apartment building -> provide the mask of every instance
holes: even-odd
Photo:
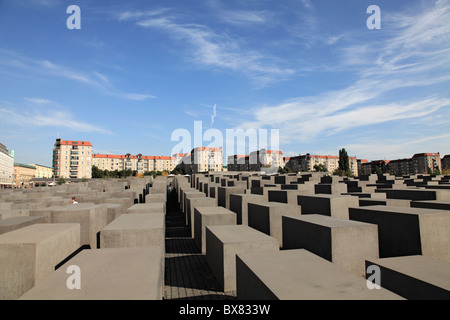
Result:
[[[304,172],[315,171],[315,166],[322,165],[326,168],[327,172],[332,173],[339,168],[339,156],[325,155],[312,155],[308,153],[307,154],[288,158],[290,159],[284,164],[293,171],[298,172]],[[359,170],[361,162],[355,157],[349,157],[349,167],[352,175],[356,176],[359,174]]]
[[[14,163],[14,168],[13,183],[15,187],[22,188],[26,188],[32,185],[31,181],[35,176],[36,171],[36,167],[32,165],[23,164],[19,163]]]
[[[284,165],[283,158],[283,152],[279,150],[273,150],[259,149],[261,150],[251,152],[249,155],[249,171],[259,171],[263,168],[275,167],[277,168]]]
[[[5,145],[4,146],[1,142],[0,145],[0,189],[9,188],[11,188],[13,184],[14,166],[14,151],[9,152]]]
[[[53,176],[53,168],[51,167],[46,166],[37,164],[29,164],[30,166],[34,166],[36,169],[35,174],[35,178],[52,178]]]
[[[227,157],[227,170],[230,171],[249,171],[249,155],[232,155]]]
[[[441,160],[441,164],[442,170],[450,170],[450,155],[445,155]]]
[[[220,171],[224,171],[223,164],[223,154],[222,147],[217,148],[209,147],[198,147],[191,150],[191,160],[190,164],[191,172],[197,173],[199,172]]]
[[[173,157],[167,156],[146,156],[141,154],[133,155],[128,153],[124,155],[98,154],[92,154],[92,164],[99,168],[101,170],[116,171],[130,170],[139,174],[151,171],[158,171],[162,172],[164,171],[171,172],[174,168],[174,161]]]
[[[54,144],[53,155],[53,169],[55,178],[91,178],[92,156],[92,145],[90,142],[84,141],[62,140],[58,138]]]
[[[419,154],[415,154],[412,158],[412,165],[414,169],[414,173],[417,174],[421,174],[419,173],[428,174],[430,169],[432,172],[436,172],[436,171],[440,172],[442,171],[440,154],[438,153],[421,153]]]

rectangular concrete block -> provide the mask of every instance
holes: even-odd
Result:
[[[80,239],[82,245],[89,245],[93,249],[97,248],[97,234],[107,223],[107,204],[82,203],[59,207],[55,207],[52,211],[52,223],[80,223]]]
[[[309,214],[310,215],[292,216],[286,216],[282,217],[283,229],[283,249],[305,249],[357,275],[365,275],[365,260],[371,258],[379,258],[378,241],[378,234],[377,225],[343,219],[339,219],[323,215]]]
[[[379,250],[380,258],[411,255],[422,255],[439,260],[450,262],[450,218],[450,211],[418,208],[395,207],[379,206],[365,206],[367,207],[351,208],[349,210],[350,219],[358,221],[370,223],[378,225]]]
[[[264,203],[248,203],[248,226],[260,231],[277,239],[281,248],[283,247],[282,226],[282,216],[289,215],[301,215],[302,213],[301,207],[297,205],[291,205],[283,203],[273,202],[266,202]]]
[[[213,198],[207,197],[194,197],[192,198],[187,198],[187,214],[186,218],[187,222],[187,226],[190,227],[191,232],[191,236],[194,237],[194,211],[195,207],[212,207],[217,205],[217,201]]]
[[[225,225],[236,225],[236,214],[233,212],[223,207],[217,206],[210,207],[196,207],[194,210],[194,240],[197,246],[200,250],[202,254],[206,254],[206,243],[205,238],[206,230],[206,226]]]
[[[38,216],[21,216],[17,217],[14,217],[1,220],[0,221],[0,234],[2,234],[8,232],[28,226],[33,224],[42,223],[47,223],[47,221],[46,217]]]
[[[293,250],[286,250],[270,253],[251,253],[237,254],[236,259],[237,300],[390,300],[404,299],[399,296],[385,289],[371,290],[367,288],[365,279],[355,275],[328,261],[304,249],[297,249]]]
[[[450,198],[450,190],[438,190],[428,189],[413,188],[409,189],[384,189],[379,192],[385,192],[388,199],[397,199],[418,200],[441,200],[448,201]]]
[[[0,235],[0,300],[5,300],[16,299],[49,276],[58,264],[68,257],[80,247],[80,225],[76,223],[46,223],[44,224],[35,224],[6,233]]]
[[[188,216],[191,216],[192,212],[190,211],[191,209],[189,206],[188,200],[194,198],[204,198],[206,197],[205,193],[201,192],[196,190],[196,191],[184,193],[184,202],[183,209],[184,207],[183,213],[185,218],[186,224],[187,225],[189,225],[189,220]]]
[[[271,202],[277,202],[295,205],[299,204],[298,203],[297,196],[302,194],[301,191],[294,189],[295,190],[285,189],[283,190],[268,190],[268,201]]]
[[[150,193],[145,196],[145,203],[163,202],[164,204],[167,200],[167,194],[164,190],[164,193]]]
[[[278,241],[274,238],[245,225],[225,225],[221,226],[206,226],[206,259],[208,264],[225,292],[236,290],[236,254],[247,252],[265,252],[269,253],[279,251],[279,246]]]
[[[223,207],[227,209],[230,209],[230,194],[244,194],[247,188],[243,187],[218,187],[218,205]]]
[[[54,272],[44,281],[20,297],[21,300],[161,300],[163,296],[163,272],[160,253],[162,248],[156,246],[149,247],[129,248],[115,248],[91,250],[83,250],[69,261]],[[67,269],[71,264],[80,267],[81,279],[80,289],[69,290],[66,285],[67,278],[71,275],[66,273]]]
[[[248,225],[248,202],[256,203],[260,203],[265,202],[263,195],[254,194],[250,194],[246,193],[247,194],[230,194],[230,210],[237,214],[237,224]]]
[[[325,183],[321,184],[316,184],[315,187],[315,194],[323,194],[340,195],[343,193],[347,193],[348,191],[347,185],[344,183],[332,183],[326,184],[328,183]]]
[[[158,203],[143,203],[135,204],[128,208],[126,211],[127,214],[132,213],[142,213],[146,214],[155,213],[162,213],[166,214],[166,203],[156,202]]]
[[[129,247],[152,246],[160,246],[164,251],[165,245],[165,215],[162,213],[157,213],[147,214],[138,213],[134,214],[123,214],[103,228],[100,232],[100,248],[114,248]],[[165,251],[160,253],[164,256]]]
[[[450,212],[450,199],[448,200],[438,200],[418,201],[411,201],[410,203],[411,207],[422,208],[434,209],[443,210],[449,210]]]
[[[330,216],[337,218],[348,219],[348,213],[349,207],[358,207],[359,205],[358,197],[337,195],[321,194],[317,194],[315,195],[298,195],[298,203],[302,208],[302,214],[320,214]]]
[[[379,285],[409,300],[450,300],[450,264],[445,262],[418,255],[397,257],[378,259],[370,259],[366,261],[366,268],[373,266],[377,266],[380,272],[379,277],[380,281]]]

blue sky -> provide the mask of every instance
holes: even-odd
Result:
[[[393,1],[377,0],[317,0],[262,0],[230,1],[184,0],[120,1],[0,0],[0,142],[14,150],[16,162],[52,165],[52,148],[58,133],[61,139],[91,141],[95,153],[161,155],[170,155],[177,141],[170,141],[174,130],[182,128],[194,133],[194,121],[202,121],[204,131],[212,127],[225,134],[226,129],[279,129],[281,150],[288,156],[308,153],[337,155],[340,148],[346,148],[349,155],[371,160],[410,157],[415,153],[430,152],[450,153],[450,4],[450,0]],[[65,10],[72,4],[81,7],[81,29],[69,30],[65,24],[70,15]],[[381,29],[368,30],[366,22],[371,15],[365,12],[370,5],[378,5],[381,11]]]

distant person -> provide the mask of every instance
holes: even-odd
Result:
[[[76,198],[77,197],[72,197],[72,204],[78,204],[78,202]]]

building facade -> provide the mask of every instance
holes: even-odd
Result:
[[[7,148],[0,142],[0,189],[9,188],[13,187],[14,167],[14,151],[9,152]]]
[[[222,147],[217,148],[211,147],[198,147],[191,150],[191,160],[190,165],[193,173],[203,172],[218,171],[223,171],[223,154]]]
[[[412,158],[412,165],[416,174],[427,174],[431,172],[442,172],[440,153],[421,153],[419,154],[415,154]]]
[[[51,167],[41,165],[37,164],[30,164],[30,166],[34,166],[36,168],[35,177],[36,178],[52,178],[53,176],[53,168]]]
[[[307,172],[316,171],[315,166],[322,165],[327,171],[327,172],[332,174],[335,170],[339,168],[339,156],[325,155],[313,155],[306,153],[308,154],[291,157],[288,160],[285,165],[293,171],[298,172]],[[352,175],[356,176],[359,174],[359,170],[361,161],[358,162],[358,159],[355,157],[349,157],[349,167]]]
[[[77,141],[56,139],[53,151],[53,169],[55,178],[91,178],[92,172],[91,173],[92,161],[92,143],[85,141]]]
[[[265,168],[270,168],[270,167],[278,169],[279,166],[284,166],[283,156],[283,152],[279,150],[273,150],[259,149],[261,150],[251,152],[249,155],[249,171],[259,171]]]
[[[32,181],[35,176],[36,172],[36,167],[32,165],[23,164],[19,163],[14,163],[14,183],[13,181],[14,186],[20,188],[24,188],[31,187],[32,185]]]
[[[99,168],[101,170],[115,171],[115,170],[119,171],[130,170],[139,174],[151,171],[158,171],[162,172],[164,171],[171,172],[174,168],[174,159],[169,156],[146,156],[141,154],[133,155],[128,153],[124,155],[98,154],[92,154],[92,164]]]
[[[446,170],[450,170],[450,155],[446,155],[441,159],[441,163],[442,171]]]
[[[227,157],[227,170],[230,171],[249,171],[249,155],[233,155]]]

